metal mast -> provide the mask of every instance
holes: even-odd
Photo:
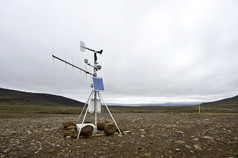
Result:
[[[97,71],[101,69],[101,67],[102,66],[98,65],[97,60],[97,54],[102,54],[103,50],[97,51],[90,48],[85,47],[85,46],[84,42],[81,41],[80,43],[81,51],[83,51],[84,53],[85,49],[93,52],[94,54],[94,66],[92,66],[87,62],[89,61],[85,60],[85,63],[90,66],[94,68],[94,72],[93,76],[96,77],[97,77]],[[96,104],[97,96],[97,92],[98,91],[94,90],[94,107],[95,111],[94,109],[95,121],[95,126],[97,126],[97,115]]]

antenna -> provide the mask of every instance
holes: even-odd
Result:
[[[52,57],[65,63],[66,64],[67,64],[75,68],[80,70],[81,71],[86,72],[84,73],[89,74],[93,76],[94,74],[91,73],[73,64],[69,62],[58,57],[54,55],[52,55]]]
[[[77,138],[78,140],[81,131],[84,126],[88,125],[93,126],[94,130],[93,134],[96,134],[97,132],[97,114],[100,113],[101,113],[101,105],[103,105],[105,106],[108,111],[110,115],[120,134],[121,134],[121,132],[109,109],[103,99],[101,93],[100,95],[100,91],[104,91],[103,80],[102,78],[98,77],[97,76],[97,71],[101,70],[102,66],[98,64],[97,59],[97,54],[102,54],[103,50],[97,51],[93,49],[86,47],[85,43],[81,41],[80,42],[80,50],[83,52],[87,51],[86,50],[90,51],[94,53],[94,64],[90,64],[88,60],[89,59],[84,59],[84,63],[86,64],[86,68],[84,69],[77,66],[73,64],[54,55],[52,55],[53,58],[61,61],[65,63],[65,65],[69,65],[81,71],[79,72],[85,72],[87,79],[87,75],[91,75],[93,82],[94,83],[90,84],[91,88],[93,88],[92,91],[89,96],[87,101],[84,106],[80,114],[76,123],[76,125],[78,132],[79,132]],[[92,113],[94,113],[95,117],[95,125],[94,125],[90,123],[84,123],[87,113],[87,112]],[[84,111],[85,113],[81,124],[77,124],[79,122],[82,115]],[[89,66],[93,68],[93,73],[87,70],[87,66]],[[102,100],[105,103],[103,104],[101,103]],[[86,111],[85,111],[85,107],[86,109]]]
[[[55,65],[55,59],[53,57],[53,65]],[[52,53],[54,56],[54,47]]]
[[[72,67],[72,72],[74,72],[74,67]],[[72,65],[74,63],[72,58]]]
[[[65,69],[67,72],[67,64],[65,63]],[[65,61],[67,60],[66,55],[65,57]]]

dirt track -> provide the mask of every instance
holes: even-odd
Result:
[[[7,119],[0,119],[0,157],[99,157],[103,158],[110,157],[228,157],[238,157],[238,115],[232,114],[176,114],[146,113],[135,113],[113,114],[117,122],[123,130],[128,130],[131,132],[123,136],[116,134],[109,136],[95,137],[76,140],[63,138],[62,122],[67,121],[75,121],[78,115],[36,115],[31,118]],[[108,114],[100,114],[99,118],[109,117]],[[91,116],[87,116],[88,120],[94,119]]]

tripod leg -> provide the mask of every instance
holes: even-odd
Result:
[[[79,121],[84,110],[88,103],[93,92],[94,91],[92,91],[89,96],[88,99],[85,104],[80,114],[76,123],[76,125]]]
[[[88,108],[89,107],[87,107],[83,120],[81,124],[81,126],[78,133],[77,140],[78,140],[80,134],[83,126],[83,124],[85,120],[87,114]]]
[[[96,109],[97,105],[96,107],[97,94],[97,91],[95,89],[94,94],[94,107],[95,121],[95,125],[97,128],[97,113]]]
[[[118,130],[120,134],[122,134],[118,126],[111,113],[106,103],[103,99],[101,94],[98,92],[98,93],[100,96],[105,105],[105,106],[108,111],[110,115]]]

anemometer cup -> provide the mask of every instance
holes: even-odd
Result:
[[[97,65],[96,68],[97,70],[101,70],[102,66],[101,68],[101,65]]]

